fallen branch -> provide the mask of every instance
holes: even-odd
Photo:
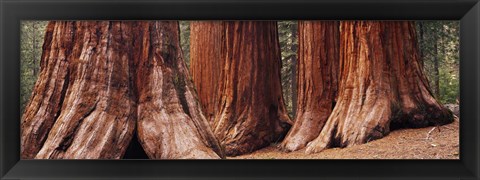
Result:
[[[427,137],[424,139],[429,140],[430,138],[430,136],[432,132],[437,128],[435,127],[434,127],[427,133]]]

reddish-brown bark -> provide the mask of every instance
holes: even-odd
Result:
[[[220,81],[223,77],[225,59],[225,32],[224,23],[221,21],[195,21],[190,23],[190,69],[192,73],[192,78],[194,83],[203,109],[208,120],[212,123],[215,113],[219,111],[220,105],[219,105],[222,92],[223,81]]]
[[[205,43],[191,42],[192,51],[206,51],[213,48],[226,49],[210,57],[223,58],[218,60],[209,59],[201,56],[192,59],[192,64],[200,64],[218,61],[224,61],[217,70],[201,69],[210,73],[193,75],[197,84],[201,84],[214,78],[209,76],[220,76],[217,90],[199,89],[205,86],[196,88],[207,96],[216,93],[220,93],[219,104],[215,103],[213,122],[213,128],[216,135],[224,147],[227,155],[237,155],[247,153],[265,146],[280,139],[286,133],[291,123],[286,111],[281,92],[280,77],[280,52],[277,31],[276,22],[258,21],[236,21],[234,22],[223,22],[223,32],[219,32],[217,36],[225,33],[224,42],[218,43],[222,37],[210,37],[214,39],[204,40],[213,34],[204,32],[192,36],[197,38],[191,40],[203,39]],[[198,74],[200,66],[194,65],[192,71]],[[197,78],[202,75],[208,77]],[[212,64],[209,68],[214,68]],[[199,31],[191,31],[194,33]],[[197,37],[205,35],[201,38]],[[221,73],[214,73],[220,71]]]
[[[414,23],[407,21],[393,21],[389,22],[369,21],[343,21],[340,27],[340,73],[338,101],[319,136],[307,145],[307,153],[317,152],[329,147],[345,147],[363,143],[380,138],[389,133],[392,128],[407,127],[420,127],[445,124],[453,121],[452,113],[437,102],[433,97],[421,68],[415,31]]]
[[[68,64],[68,69],[62,69],[62,73],[67,73],[66,77],[56,77],[68,82],[67,86],[57,86],[49,87],[55,89],[62,87],[66,88],[60,100],[62,105],[60,110],[56,112],[55,122],[41,148],[34,158],[43,159],[102,159],[121,158],[132,136],[135,126],[135,116],[136,112],[134,95],[130,88],[130,80],[128,76],[130,70],[128,62],[129,58],[128,51],[129,47],[121,36],[123,29],[122,23],[83,21],[75,22],[51,22],[49,26],[55,26],[52,33],[56,35],[60,34],[64,35],[46,42],[43,63],[50,64],[59,61]],[[58,59],[58,54],[47,54],[50,47],[52,52],[59,51],[68,52],[65,59]],[[31,122],[40,122],[46,119],[31,119],[25,118]],[[52,45],[60,42],[69,43],[62,46],[56,46]],[[50,79],[40,77],[39,82],[45,81]],[[34,94],[42,93],[38,89],[34,89]],[[36,133],[35,131],[31,132],[21,129],[25,133]],[[52,101],[47,98],[43,101]],[[41,68],[46,72],[50,70]],[[30,144],[24,144],[26,148]]]
[[[280,146],[284,151],[294,151],[306,146],[306,144],[316,138],[319,134],[331,112],[335,103],[335,99],[338,85],[337,81],[338,77],[339,49],[339,23],[335,21],[299,21],[299,43],[297,71],[297,90],[298,94],[296,114],[294,124]]]
[[[191,158],[200,159],[224,157],[222,148],[212,132],[199,104],[196,94],[193,89],[193,84],[189,78],[189,74],[182,56],[179,44],[178,22],[157,21],[145,24],[139,27],[138,36],[143,38],[138,44],[135,56],[137,69],[137,78],[136,82],[139,95],[138,102],[138,137],[148,156],[153,159],[168,159]]]
[[[34,158],[46,139],[48,134],[59,114],[62,105],[63,99],[68,83],[68,63],[67,58],[72,47],[73,35],[73,23],[66,23],[62,24],[56,23],[49,23],[46,30],[45,38],[43,48],[43,52],[40,63],[41,69],[39,76],[34,88],[34,92],[30,98],[29,102],[22,117],[21,128],[21,158],[26,159]],[[53,33],[63,31],[65,33]]]
[[[57,159],[117,159],[122,157],[133,135],[137,121],[139,138],[149,158],[219,158],[223,153],[196,101],[196,95],[191,91],[193,84],[187,80],[188,75],[178,43],[178,22],[152,21],[77,21],[73,22],[55,21],[48,24],[41,64],[41,73],[36,85],[30,102],[25,111],[22,122],[22,158]]]

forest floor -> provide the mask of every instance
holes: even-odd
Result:
[[[294,152],[286,153],[278,150],[277,145],[272,144],[271,146],[258,150],[252,153],[235,157],[229,157],[229,159],[459,159],[459,120],[457,117],[454,122],[449,124],[437,127],[430,127],[414,129],[401,129],[393,131],[385,137],[365,144],[344,148],[337,148],[327,149],[321,152],[313,154],[305,154],[303,149]]]

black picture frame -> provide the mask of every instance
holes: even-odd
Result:
[[[480,85],[479,81],[480,41],[480,5],[479,0],[257,0],[82,0],[0,0],[0,59],[0,179],[23,179],[38,178],[47,179],[86,178],[137,179],[147,178],[206,179],[321,179],[439,179],[479,179],[479,145],[479,121]],[[20,78],[19,74],[20,38],[20,20],[93,20],[270,20],[454,20],[460,20],[461,37],[460,62],[460,111],[462,119],[460,125],[460,160],[226,160],[70,160],[20,160],[19,150],[20,146],[20,114],[19,110]]]

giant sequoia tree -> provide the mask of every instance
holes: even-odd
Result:
[[[339,53],[339,23],[335,21],[299,21],[298,25],[299,47],[298,52],[297,75],[297,102],[292,102],[297,104],[296,114],[294,124],[289,132],[280,146],[284,151],[293,151],[305,147],[307,143],[313,140],[318,136],[331,112],[335,103],[335,99],[337,88]]]
[[[381,22],[375,21],[343,21],[340,28],[340,68],[338,98],[336,105],[318,137],[307,145],[307,152],[317,152],[332,146],[344,147],[367,142],[385,136],[392,129],[402,127],[420,127],[445,124],[453,121],[452,113],[437,102],[433,97],[422,69],[418,49],[414,23],[406,21]]]
[[[280,53],[276,22],[258,21],[234,22],[204,22],[191,24],[191,50],[193,79],[196,84],[201,84],[197,88],[200,94],[202,103],[206,108],[207,113],[212,116],[214,133],[224,146],[227,155],[236,155],[251,152],[278,140],[284,135],[289,126],[290,121],[285,108],[282,95],[280,80]],[[207,82],[212,80],[217,82]],[[202,29],[210,29],[209,31]]]
[[[188,72],[183,61],[179,45],[178,22],[159,21],[123,22],[102,21],[98,22],[90,21],[55,21],[48,24],[41,61],[41,71],[29,103],[26,108],[22,121],[21,138],[21,158],[76,159],[116,159],[122,157],[136,129],[140,141],[149,158],[216,158],[223,157],[223,151],[210,129],[193,92],[193,84],[188,79]]]

